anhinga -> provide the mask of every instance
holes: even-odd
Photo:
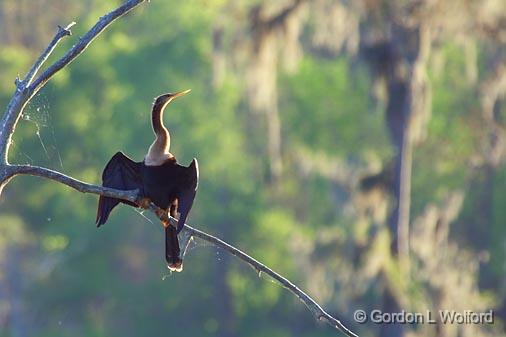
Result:
[[[149,149],[147,154],[142,162],[134,162],[121,152],[116,153],[107,164],[102,174],[103,186],[124,190],[131,190],[138,189],[141,197],[139,204],[108,197],[100,196],[96,220],[97,226],[104,224],[107,220],[112,209],[121,202],[136,207],[146,207],[151,202],[174,217],[179,213],[177,229],[164,221],[165,233],[165,256],[170,270],[181,271],[183,267],[177,235],[183,227],[194,200],[198,184],[199,173],[197,160],[195,158],[187,168],[178,164],[174,155],[169,152],[170,146],[170,135],[163,123],[163,113],[165,108],[172,100],[189,92],[190,90],[180,92],[163,94],[155,99],[152,109],[152,126],[156,137]]]

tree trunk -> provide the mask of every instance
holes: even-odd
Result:
[[[392,189],[395,202],[388,224],[391,236],[391,255],[398,260],[401,277],[409,277],[409,243],[411,192],[411,180],[414,145],[416,141],[420,141],[424,134],[429,117],[431,96],[426,71],[426,66],[431,44],[431,36],[429,27],[420,22],[418,27],[393,26],[389,37],[380,49],[382,61],[374,65],[386,68],[376,70],[379,74],[383,75],[386,82],[387,96],[387,104],[385,116],[388,131],[395,151]],[[383,312],[394,313],[401,310],[399,301],[390,290],[391,285],[386,285],[384,295]],[[380,331],[380,337],[404,336],[404,327],[399,324],[384,324]]]

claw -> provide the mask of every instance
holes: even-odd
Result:
[[[149,198],[140,198],[137,202],[138,206],[144,209],[149,209],[151,201]]]
[[[171,225],[169,220],[161,219],[162,225],[163,223],[164,228],[167,228]]]
[[[167,212],[160,208],[159,208],[154,212],[161,221],[164,227],[166,228],[170,226],[170,219]]]

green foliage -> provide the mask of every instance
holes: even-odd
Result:
[[[381,151],[381,145],[387,147],[388,142],[383,126],[382,116],[371,112],[371,108],[368,98],[369,86],[367,72],[360,68],[351,73],[349,62],[346,58],[340,58],[336,60],[329,60],[313,58],[303,59],[297,74],[284,79],[282,89],[283,124],[288,135],[287,144],[291,147],[297,147],[303,144],[313,150],[324,151],[330,154],[343,157],[350,156],[359,157],[364,155],[368,150]]]
[[[164,92],[192,89],[190,94],[171,103],[164,118],[172,137],[172,151],[185,166],[196,156],[200,167],[200,187],[189,222],[228,241],[307,289],[333,312],[346,312],[348,322],[358,302],[371,307],[378,306],[381,273],[414,302],[423,302],[428,289],[424,279],[411,282],[402,279],[399,265],[390,257],[388,235],[385,224],[370,223],[357,210],[358,183],[337,181],[328,173],[305,171],[297,164],[314,159],[330,167],[334,160],[345,163],[357,181],[361,172],[378,171],[394,156],[383,116],[371,97],[372,80],[367,69],[348,56],[329,57],[307,54],[293,74],[281,73],[278,83],[282,132],[284,175],[276,187],[264,177],[269,158],[255,146],[265,144],[266,132],[261,117],[248,115],[243,78],[228,76],[219,88],[212,87],[213,28],[223,21],[240,19],[224,16],[224,9],[245,13],[261,1],[249,0],[233,5],[223,0],[195,0],[179,2],[154,1],[111,26],[83,55],[57,75],[27,107],[14,137],[10,162],[40,164],[92,183],[100,183],[102,167],[117,150],[140,162],[153,138],[150,122],[151,99]],[[318,328],[305,308],[281,287],[202,242],[191,243],[182,274],[169,275],[164,265],[162,228],[150,214],[141,215],[127,206],[117,207],[106,225],[97,230],[94,225],[97,196],[82,195],[53,182],[31,177],[19,177],[7,186],[0,208],[0,253],[16,247],[23,250],[20,262],[27,326],[37,336],[154,336],[158,335],[223,336],[231,331],[240,336],[335,336],[335,330]],[[441,203],[451,190],[469,189],[468,183],[475,178],[472,163],[484,133],[479,129],[477,86],[464,80],[465,60],[457,44],[445,44],[439,49],[445,61],[444,72],[430,72],[433,98],[427,139],[415,149],[412,188],[412,219],[422,214],[430,203]],[[476,239],[487,242],[480,248],[473,246],[472,223],[480,196],[469,193],[456,228],[468,248],[490,254],[490,287],[501,297],[504,268],[505,173],[498,170],[494,176],[491,200],[492,220]],[[38,52],[21,46],[2,46],[0,53],[0,103],[5,106],[14,88],[13,79],[24,72]],[[79,36],[116,2],[89,1],[71,1],[69,17],[81,17],[73,35]],[[461,264],[447,268],[457,278]],[[57,50],[56,55],[73,43],[70,38]],[[475,275],[471,271],[466,280],[474,287]],[[444,269],[450,262],[441,258],[439,267]],[[452,257],[460,255],[458,249],[451,245]],[[428,261],[420,259],[419,267]]]

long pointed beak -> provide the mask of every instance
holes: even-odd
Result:
[[[169,93],[163,94],[159,96],[155,99],[155,104],[161,104],[164,106],[161,108],[162,110],[165,108],[166,104],[170,103],[172,100],[176,98],[184,95],[190,92],[191,90],[192,89],[188,89],[183,91],[175,93]]]
[[[172,94],[172,97],[175,98],[185,95],[191,91],[191,89],[188,89],[186,90]]]
[[[172,100],[174,99],[185,95],[191,91],[191,89],[189,89],[175,93],[168,93],[164,95],[168,100]]]

